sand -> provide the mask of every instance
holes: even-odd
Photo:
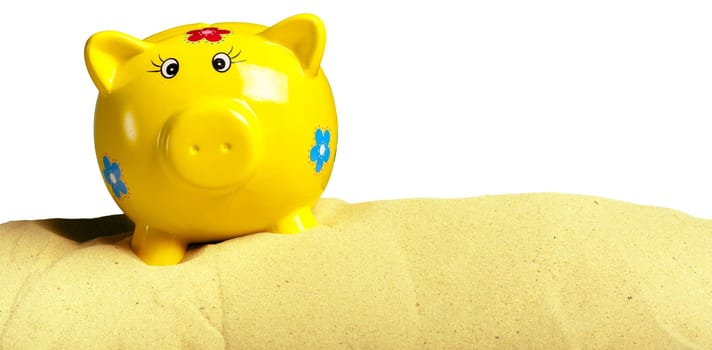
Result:
[[[18,221],[0,224],[0,348],[5,349],[108,349],[185,348],[202,349],[267,348],[311,349],[324,348],[503,348],[563,349],[578,348],[643,349],[712,348],[712,221],[694,218],[675,210],[643,206],[596,197],[556,194],[526,194],[457,199],[413,199],[350,204],[334,199],[323,199],[314,210],[322,226],[297,235],[259,233],[222,242],[191,247],[183,263],[168,267],[150,267],[138,260],[129,248],[131,224],[124,216],[79,220]]]

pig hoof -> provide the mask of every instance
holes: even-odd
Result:
[[[137,225],[132,240],[132,248],[137,256],[143,260],[148,265],[162,266],[178,264],[182,260],[188,244],[173,236],[144,225]]]
[[[309,229],[318,225],[317,221],[312,213],[310,208],[307,207],[296,210],[285,217],[279,220],[272,230],[274,232],[279,233],[290,234],[299,233],[305,230]]]

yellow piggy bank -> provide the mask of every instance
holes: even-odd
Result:
[[[166,30],[142,40],[114,31],[99,32],[89,38],[85,47],[85,62],[92,80],[99,91],[95,113],[95,147],[97,160],[108,189],[116,203],[136,225],[131,247],[141,259],[150,265],[171,265],[181,262],[188,243],[218,241],[254,232],[296,233],[317,225],[311,209],[323,192],[331,174],[337,145],[337,119],[332,93],[320,65],[325,45],[325,29],[319,17],[303,14],[288,18],[270,27],[246,23],[193,24]]]

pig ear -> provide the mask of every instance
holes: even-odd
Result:
[[[84,53],[85,59],[85,63],[92,80],[101,93],[110,93],[114,87],[114,80],[116,71],[119,66],[132,57],[143,52],[148,48],[149,44],[139,39],[133,37],[129,35],[113,31],[103,31],[95,34],[89,38],[86,44]]]
[[[309,14],[300,14],[283,20],[262,32],[262,33],[268,40],[282,45],[291,50],[296,56],[300,62],[303,69],[307,75],[314,76],[318,73],[325,46],[326,35],[324,26],[322,22],[317,16]]]

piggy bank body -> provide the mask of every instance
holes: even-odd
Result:
[[[189,243],[218,241],[254,232],[296,233],[316,225],[311,209],[322,193],[331,174],[337,144],[337,119],[331,91],[320,65],[325,43],[324,27],[317,17],[305,14],[288,18],[270,27],[244,23],[193,24],[170,29],[142,40],[117,32],[98,32],[87,41],[84,58],[91,77],[99,92],[95,114],[95,147],[97,160],[108,189],[118,205],[136,225],[131,247],[149,265],[168,265],[180,262]]]

